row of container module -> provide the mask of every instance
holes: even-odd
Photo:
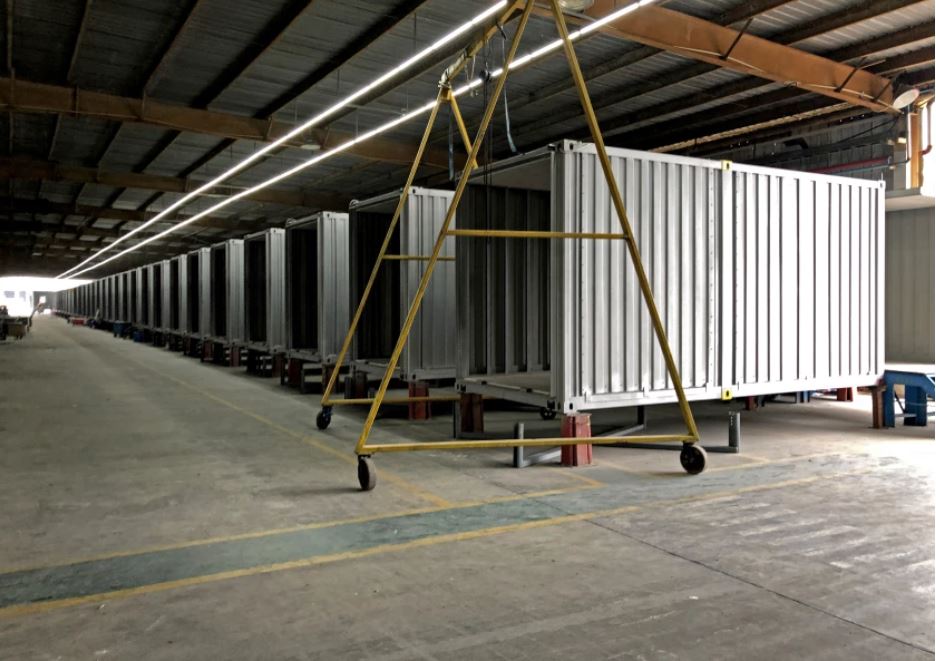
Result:
[[[874,384],[883,369],[884,183],[610,148],[609,153],[688,397],[704,399]],[[442,255],[456,260],[439,262],[397,372],[403,380],[453,380],[460,392],[483,394],[565,412],[675,401],[675,396],[622,240],[547,240],[447,237]],[[327,361],[337,353],[386,233],[398,193],[351,204],[350,214],[323,213],[273,229],[103,279],[72,292],[75,312],[125,320],[169,333],[189,334]],[[606,233],[620,231],[592,144],[567,141],[484,168],[472,182],[456,214],[459,229],[516,229]],[[382,375],[426,262],[404,259],[384,265],[352,345],[353,367],[375,376]],[[452,192],[413,188],[388,252],[405,257],[430,255]]]

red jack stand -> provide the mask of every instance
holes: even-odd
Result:
[[[270,376],[274,378],[279,377],[281,378],[285,371],[286,358],[284,354],[274,354],[271,359],[271,372]]]
[[[427,401],[409,402],[409,420],[427,420],[431,419],[431,403]],[[420,382],[408,383],[408,389],[409,397],[429,397],[429,387],[424,383]]]
[[[837,401],[846,402],[854,402],[854,388],[838,388],[836,392],[837,396]]]
[[[571,414],[563,417],[561,434],[563,438],[591,438],[590,414]],[[562,466],[570,467],[591,465],[592,461],[592,444],[587,444],[562,446],[561,459]]]
[[[460,431],[467,433],[480,433],[484,431],[483,406],[483,400],[482,395],[470,393],[461,393],[459,403]]]

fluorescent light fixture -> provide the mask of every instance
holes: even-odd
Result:
[[[329,150],[321,153],[254,186],[241,191],[165,230],[149,237],[118,253],[73,274],[81,275],[128,254],[152,242],[156,241],[233,203],[275,184],[373,137],[377,136],[430,111],[435,104],[433,100],[401,116],[383,124]],[[573,42],[642,7],[651,4],[656,0],[640,0],[588,24],[570,33],[569,37]],[[561,37],[513,61],[509,71],[514,71],[561,48],[563,43]],[[137,231],[155,222],[174,208],[178,207],[187,198],[183,199],[132,232],[111,243],[84,261],[64,273],[71,273]],[[452,35],[461,34],[507,3],[501,2],[429,47],[433,48]],[[477,78],[453,90],[454,96],[459,96],[481,85],[483,81]],[[263,149],[228,171],[234,173],[274,147],[275,142]],[[414,63],[417,54],[392,71],[398,72]],[[503,67],[490,72],[492,78],[503,74]],[[370,90],[380,83],[374,81],[361,90]],[[389,72],[376,80],[383,82],[389,77]],[[226,172],[214,181],[220,181],[229,176]],[[216,185],[213,181],[199,189]],[[325,116],[324,112],[311,121]],[[353,95],[347,99],[356,99],[360,97]],[[195,190],[187,199],[199,192]],[[346,100],[342,102],[346,105],[351,102]],[[294,133],[302,132],[297,128]]]
[[[279,138],[263,147],[211,180],[184,196],[144,223],[118,238],[83,261],[58,276],[62,277],[88,263],[101,254],[126,240],[136,233],[157,222],[201,194],[218,185],[258,160],[266,154],[327,119],[400,74],[484,21],[507,6],[507,0],[500,0],[470,20],[445,35],[392,69],[388,71],[335,104],[294,128]]]

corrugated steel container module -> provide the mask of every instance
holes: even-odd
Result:
[[[113,276],[107,276],[101,279],[103,292],[103,307],[102,311],[103,319],[108,321],[112,321],[116,318],[114,310],[114,299]]]
[[[141,266],[136,269],[137,275],[137,318],[135,321],[136,325],[145,328],[150,327],[151,320],[150,299],[150,272],[148,266]]]
[[[117,321],[127,322],[130,318],[129,309],[129,289],[128,285],[129,279],[129,272],[121,272],[117,277]]]
[[[143,313],[142,294],[143,290],[142,283],[142,268],[136,268],[129,272],[130,301],[131,305],[130,309],[131,317],[131,322],[136,326],[141,326],[143,322]]]
[[[934,282],[936,278],[936,224],[933,207],[925,208],[886,211],[886,269],[885,282],[886,336],[885,355],[887,362],[933,364],[936,360],[936,328],[933,323],[936,318]]]
[[[611,148],[609,154],[686,393],[692,399],[718,398],[726,388],[735,396],[873,383],[882,368],[881,339],[880,222],[882,186],[868,182],[725,164],[719,162]],[[458,239],[458,384],[463,391],[485,393],[569,412],[675,401],[675,395],[623,240],[549,240]],[[459,212],[460,226],[497,229],[548,229],[567,232],[621,233],[593,144],[564,143],[495,165],[476,177]],[[824,316],[812,312],[819,303],[837,310]],[[829,248],[846,240],[847,259]],[[795,249],[798,241],[807,247],[807,260]],[[816,281],[827,294],[814,294]]]
[[[248,235],[244,238],[245,288],[244,298],[245,336],[248,347],[267,352],[285,351],[286,345],[286,323],[285,302],[286,272],[285,230],[274,228]]]
[[[287,346],[290,356],[325,364],[334,363],[350,324],[352,299],[350,284],[349,249],[349,217],[348,213],[322,212],[308,217],[287,221],[285,233]]]
[[[170,309],[168,326],[171,331],[180,335],[188,330],[188,256],[183,254],[172,258],[170,262],[169,278],[171,290]]]
[[[188,309],[187,318],[188,325],[185,329],[189,335],[200,338],[210,335],[211,311],[211,269],[210,248],[200,248],[187,253],[187,305]]]
[[[242,342],[244,338],[244,244],[242,239],[230,239],[210,247],[210,336],[216,340],[232,343]]]
[[[172,313],[173,291],[171,276],[171,260],[167,259],[157,263],[159,278],[159,297],[160,301],[159,310],[159,330],[166,331],[172,330]]]
[[[452,261],[438,262],[431,283],[426,293],[398,365],[398,376],[409,381],[453,378],[455,373],[455,269]],[[352,350],[355,367],[382,376],[427,263],[413,260],[384,263],[357,330]],[[399,199],[397,192],[363,201],[354,201],[350,207],[350,233],[352,305],[357,307]],[[453,192],[415,187],[410,190],[388,253],[409,256],[425,256],[430,255],[453,196]],[[443,246],[442,256],[451,257],[455,255],[455,243],[450,237]]]

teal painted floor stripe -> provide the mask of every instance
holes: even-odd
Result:
[[[598,489],[539,498],[510,501],[296,531],[274,533],[249,539],[233,540],[0,574],[0,607],[80,597],[244,569],[366,549],[389,544],[399,544],[446,534],[475,531],[499,526],[552,519],[556,517],[635,505],[655,501],[690,497],[811,476],[886,466],[887,460],[856,457],[832,457],[795,463],[766,465],[745,470],[661,479],[633,475],[621,476],[622,482]]]

